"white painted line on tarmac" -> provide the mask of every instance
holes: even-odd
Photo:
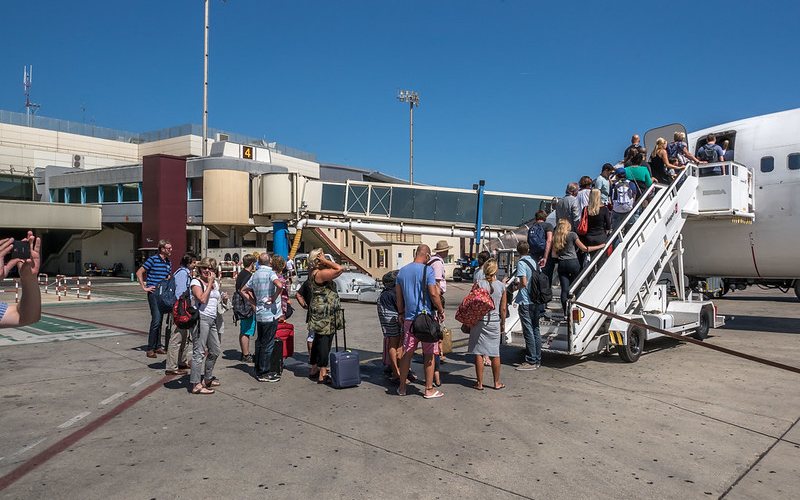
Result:
[[[91,414],[90,410],[79,414],[63,423],[56,428],[63,429],[67,428],[71,426],[77,422]]]
[[[125,392],[118,392],[107,398],[99,402],[99,405],[102,406],[108,404],[117,399],[125,394]]]
[[[147,376],[143,377],[137,381],[131,384],[131,387],[137,387],[141,385],[151,378],[149,377],[151,376]]]
[[[25,446],[15,453],[8,458],[12,458],[19,455],[20,455],[32,449],[46,440],[48,438],[44,437],[46,438],[42,438],[35,442],[29,445]]]

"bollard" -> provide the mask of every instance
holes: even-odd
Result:
[[[15,278],[15,303],[18,303],[19,301],[19,280]]]
[[[89,280],[88,278],[87,285],[87,300],[90,300],[91,298],[91,291],[92,291],[91,287],[92,287],[90,278]]]

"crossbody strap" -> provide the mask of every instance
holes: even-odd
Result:
[[[429,266],[427,262],[424,266],[422,273],[422,279],[421,283],[422,289],[422,293],[420,297],[420,304],[419,302],[420,309],[424,309],[425,302],[428,295],[428,292],[426,284],[426,273]],[[429,313],[433,313],[430,310]]]

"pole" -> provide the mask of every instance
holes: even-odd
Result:
[[[413,186],[413,118],[414,104],[413,99],[410,103],[410,149],[409,172],[409,184]]]
[[[204,28],[204,71],[203,94],[203,108],[202,131],[203,136],[202,141],[202,156],[206,158],[208,151],[207,152],[208,136],[208,75],[209,53],[209,16],[210,4],[209,0],[204,0],[205,15]]]

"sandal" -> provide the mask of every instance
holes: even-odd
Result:
[[[330,376],[329,375],[325,375],[322,379],[317,382],[319,384],[331,385],[332,384],[332,380]]]
[[[443,397],[444,395],[445,394],[438,390],[435,390],[433,393],[429,394],[425,394],[423,397],[426,399],[434,399]]]
[[[315,372],[317,373],[309,373],[308,378],[311,380],[317,380],[319,377],[319,372]]]
[[[476,383],[476,384],[472,386],[472,388],[479,391],[483,391],[484,389],[484,387],[483,386]]]
[[[196,388],[191,391],[192,394],[196,394],[207,395],[213,394],[216,392],[212,389],[209,389],[205,387],[199,387],[201,388]]]
[[[498,385],[495,385],[494,388],[496,390],[501,390],[507,387],[506,386],[506,385],[502,383]]]
[[[206,388],[217,387],[221,385],[220,381],[215,377],[213,377],[206,382],[205,383]]]
[[[406,396],[406,392],[404,391],[401,392],[400,388],[398,387],[396,390],[397,395],[400,396]]]

